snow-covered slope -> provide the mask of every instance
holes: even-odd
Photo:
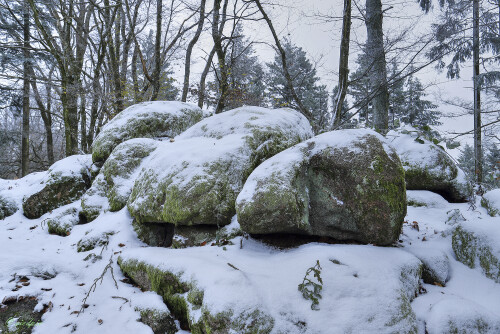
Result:
[[[480,268],[472,269],[456,260],[452,247],[452,230],[462,222],[487,221],[496,229],[500,230],[500,217],[490,217],[479,204],[473,211],[468,204],[449,204],[440,197],[426,191],[409,191],[407,197],[415,202],[408,212],[398,247],[378,247],[367,245],[347,245],[311,244],[284,251],[271,248],[254,239],[232,239],[234,245],[201,247],[185,249],[144,248],[132,229],[130,216],[126,210],[104,213],[91,223],[74,226],[67,238],[48,234],[45,219],[73,207],[79,208],[79,201],[62,207],[37,219],[27,220],[20,211],[0,222],[0,302],[23,296],[35,296],[39,305],[37,311],[47,306],[40,323],[33,328],[33,333],[152,333],[151,328],[138,321],[142,317],[145,322],[148,309],[172,319],[162,298],[154,292],[143,292],[124,277],[117,263],[118,256],[125,260],[135,259],[175,272],[188,281],[197,283],[199,288],[204,290],[203,306],[216,311],[231,306],[235,311],[253,307],[274,318],[272,333],[381,333],[404,332],[416,324],[419,333],[450,333],[454,327],[464,329],[468,333],[498,333],[500,314],[500,284],[484,276]],[[405,317],[396,316],[410,294],[417,286],[412,274],[402,279],[398,276],[419,264],[415,256],[422,248],[445,253],[449,261],[449,279],[444,286],[421,283],[420,293],[410,304]],[[308,269],[316,264],[320,260],[323,285],[317,311],[311,309],[311,301],[304,299],[298,288]],[[86,243],[90,240],[104,240],[104,245],[78,253],[78,243],[83,239]],[[92,287],[89,297],[82,302]]]

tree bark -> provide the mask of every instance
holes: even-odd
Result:
[[[153,89],[151,100],[154,101],[158,99],[160,88],[161,66],[161,37],[162,15],[163,6],[162,4],[162,0],[157,0],[156,26],[155,46],[154,51],[154,55],[155,67],[152,77],[153,81],[152,85]]]
[[[200,79],[198,95],[198,105],[201,109],[202,108],[204,104],[205,93],[206,81],[207,76],[209,72],[212,61],[215,54],[215,48],[212,48],[212,49],[209,55]]]
[[[340,125],[342,118],[342,106],[347,92],[348,84],[348,80],[349,70],[348,66],[349,52],[350,39],[351,21],[351,0],[344,0],[343,25],[342,32],[342,36],[340,49],[339,72],[339,76],[338,91],[336,99],[335,97],[334,114],[335,115],[334,126],[336,127]]]
[[[201,0],[200,7],[200,16],[197,29],[195,33],[186,50],[185,64],[185,68],[183,88],[181,100],[182,102],[186,102],[189,88],[190,64],[192,51],[200,36],[202,31],[205,18],[205,10],[206,0]]]
[[[220,113],[224,110],[225,106],[225,100],[229,89],[227,67],[225,63],[225,54],[224,49],[222,45],[222,37],[223,31],[219,30],[220,21],[224,22],[225,20],[227,4],[227,0],[225,2],[222,13],[222,21],[220,12],[221,6],[221,0],[214,0],[213,16],[212,27],[212,35],[214,43],[214,49],[217,56],[220,74],[219,83],[219,87],[220,93],[215,112],[216,114]]]
[[[30,75],[31,71],[30,48],[30,22],[29,7],[28,3],[24,3],[23,12],[23,34],[24,38],[23,43],[23,55],[24,59],[23,64],[23,96],[22,119],[22,145],[21,149],[22,153],[21,160],[21,176],[26,176],[29,172],[29,143],[30,121]]]
[[[366,53],[371,61],[372,69],[369,74],[371,89],[375,98],[372,99],[373,125],[376,131],[380,132],[385,134],[388,130],[388,113],[389,99],[387,79],[387,74],[382,23],[383,17],[382,5],[381,0],[366,0],[366,18],[365,22],[367,31]]]
[[[473,77],[474,99],[474,143],[475,165],[476,183],[480,186],[483,181],[483,159],[482,144],[481,121],[481,110],[480,89],[479,76],[480,67],[479,46],[480,48],[479,29],[480,20],[479,13],[479,0],[473,0]]]

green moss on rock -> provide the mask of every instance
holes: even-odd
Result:
[[[162,144],[158,151],[165,152],[164,156],[159,154],[150,160],[136,181],[127,205],[130,213],[140,222],[164,222],[179,225],[200,225],[205,224],[223,226],[229,223],[235,212],[235,200],[246,179],[256,166],[269,157],[311,136],[310,127],[303,116],[293,110],[271,110],[254,107],[243,107],[210,117],[205,119],[178,136],[173,143]],[[186,151],[191,152],[191,156],[184,155]]]
[[[345,135],[338,131],[322,134],[283,152],[266,161],[251,174],[237,200],[238,221],[245,232],[255,234],[290,233],[317,236],[384,245],[392,244],[399,236],[406,211],[406,197],[404,172],[398,157],[394,151],[387,150],[383,138],[369,130],[345,130]],[[352,139],[341,145],[336,144],[344,136]]]
[[[78,210],[75,208],[70,208],[65,210],[59,214],[52,218],[50,218],[46,221],[49,234],[56,234],[64,237],[69,235],[74,225],[76,225],[79,223],[79,219]]]
[[[57,162],[49,168],[46,179],[42,181],[43,187],[42,189],[24,199],[22,204],[24,215],[28,218],[33,219],[41,217],[44,214],[64,205],[71,203],[81,198],[81,197],[91,185],[90,180],[90,156],[80,155],[71,156]]]
[[[136,309],[136,311],[139,311],[141,316],[140,321],[149,326],[152,330],[154,334],[174,334],[178,332],[174,319],[169,312],[161,311],[154,309]]]
[[[123,261],[120,257],[118,262],[122,271],[139,285],[142,289],[156,292],[162,297],[174,317],[179,320],[182,328],[188,328],[194,334],[227,334],[231,333],[252,334],[269,334],[274,326],[274,319],[259,310],[251,310],[235,315],[231,309],[213,314],[203,302],[204,294],[203,290],[198,287],[194,281],[187,282],[182,279],[182,275],[163,270],[142,262],[134,260]]]
[[[459,225],[453,232],[452,241],[452,246],[458,261],[459,261],[471,268],[480,267],[485,276],[494,280],[495,282],[500,283],[500,261],[499,252],[494,249],[499,246],[491,243],[493,242],[487,239],[484,235],[475,233],[467,228]]]

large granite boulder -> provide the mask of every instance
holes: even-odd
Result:
[[[57,208],[70,203],[80,198],[90,186],[90,170],[92,162],[90,155],[73,155],[54,163],[49,169],[40,183],[36,187],[40,189],[23,199],[22,207],[25,216],[30,219],[39,218],[44,214]]]
[[[386,136],[390,142],[395,148],[402,162],[405,172],[406,188],[409,190],[427,190],[438,193],[450,202],[463,202],[467,201],[470,188],[464,172],[459,168],[455,162],[442,148],[423,138],[420,138],[416,132],[401,131],[390,131]]]
[[[92,158],[94,162],[101,162],[106,160],[116,146],[121,143],[129,139],[138,138],[168,137],[172,138],[179,134],[203,118],[203,112],[200,108],[193,104],[174,101],[155,101],[141,103],[131,106],[121,112],[108,123],[104,126],[92,145]]]
[[[201,224],[218,225],[228,225],[235,212],[234,202],[247,177],[261,162],[283,150],[313,136],[311,128],[306,118],[296,111],[289,109],[278,109],[274,110],[257,107],[242,107],[204,119],[180,135],[172,142],[162,142],[148,159],[148,163],[144,165],[135,183],[127,205],[130,213],[140,223],[172,223],[178,225],[197,225]]]
[[[399,157],[383,137],[371,130],[340,130],[319,135],[284,151],[265,161],[250,175],[237,199],[236,205],[239,222],[243,231],[253,234],[273,234],[280,233],[310,235],[382,245],[390,245],[398,239],[406,212],[406,199],[404,173]]]
[[[133,185],[141,169],[141,164],[147,163],[147,158],[156,148],[160,142],[156,140],[145,138],[135,138],[126,141],[115,147],[115,148],[102,167],[92,186],[82,198],[82,214],[88,222],[96,218],[99,213],[108,210],[113,212],[122,209],[126,204],[132,190]]]

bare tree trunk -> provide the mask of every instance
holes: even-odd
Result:
[[[372,99],[373,123],[375,130],[382,133],[386,133],[388,129],[388,113],[389,99],[387,79],[387,74],[384,44],[384,39],[382,26],[383,20],[383,13],[381,0],[366,0],[366,18],[365,22],[367,31],[366,53],[370,59],[370,63],[373,64],[372,69],[369,73],[371,88],[374,93],[374,98]]]
[[[334,126],[339,126],[342,119],[342,106],[347,92],[348,84],[348,80],[349,70],[348,66],[349,50],[350,39],[351,21],[351,0],[344,0],[343,25],[342,32],[342,36],[340,49],[339,72],[339,76],[338,91],[337,96],[335,99],[334,112],[335,118],[334,122]]]
[[[227,0],[225,2],[222,14],[222,20],[220,19],[221,13],[220,14],[221,4],[221,0],[214,0],[213,16],[212,27],[212,34],[214,45],[215,52],[217,56],[220,73],[219,83],[219,87],[220,93],[215,112],[217,114],[222,112],[225,107],[225,100],[229,89],[227,67],[225,63],[225,55],[224,49],[222,45],[222,36],[223,32],[219,28],[220,22],[225,20],[227,4]]]
[[[475,165],[476,183],[480,186],[483,181],[483,161],[481,123],[481,110],[480,91],[479,74],[480,64],[479,49],[480,45],[479,34],[479,0],[473,0],[473,76],[474,98],[474,143]]]
[[[270,19],[264,10],[260,0],[254,0],[258,8],[272,33],[276,46],[277,47],[281,57],[281,60],[284,72],[288,87],[291,93],[294,100],[299,108],[301,113],[307,118],[316,131],[316,125],[314,124],[313,117],[310,111],[305,107],[300,99],[296,93],[293,85],[293,81],[291,77],[289,72],[288,67],[286,60],[286,54],[282,46],[272,23]]]
[[[51,105],[51,85],[49,82],[46,86],[47,98],[46,97],[47,105],[46,107],[40,95],[37,84],[35,79],[35,75],[32,68],[31,69],[30,74],[32,79],[31,82],[31,87],[43,122],[46,134],[46,144],[47,156],[49,165],[52,165],[54,163],[53,142],[52,128]],[[53,72],[51,68],[49,75],[50,79]]]
[[[86,96],[81,86],[80,103],[80,137],[81,135],[80,142],[80,148],[83,153],[87,153],[88,152],[87,147],[87,127],[86,106]]]
[[[23,97],[22,120],[22,145],[21,149],[22,153],[21,160],[21,176],[27,175],[29,171],[29,143],[30,121],[30,74],[31,70],[30,55],[30,23],[29,6],[26,2],[23,9],[23,33],[24,37],[23,46],[23,55],[24,59],[23,64]]]
[[[215,54],[215,48],[212,48],[212,49],[209,55],[200,79],[198,97],[198,105],[201,109],[202,108],[204,104],[205,92],[206,82],[206,78],[209,72],[212,61]]]
[[[201,34],[205,18],[205,10],[206,0],[201,0],[200,7],[200,17],[198,22],[198,26],[196,31],[186,50],[185,67],[184,80],[181,101],[186,102],[189,88],[190,64],[191,57],[192,51],[199,38]]]
[[[140,96],[138,79],[137,68],[138,55],[138,51],[137,44],[134,48],[133,56],[132,57],[131,70],[131,74],[133,83],[134,103],[138,103],[142,101],[140,101]]]
[[[155,46],[154,53],[155,67],[152,78],[153,80],[152,87],[153,85],[153,90],[151,100],[154,101],[158,99],[160,88],[161,66],[161,36],[162,16],[162,12],[163,8],[162,4],[162,0],[157,0],[156,26],[156,31]]]

